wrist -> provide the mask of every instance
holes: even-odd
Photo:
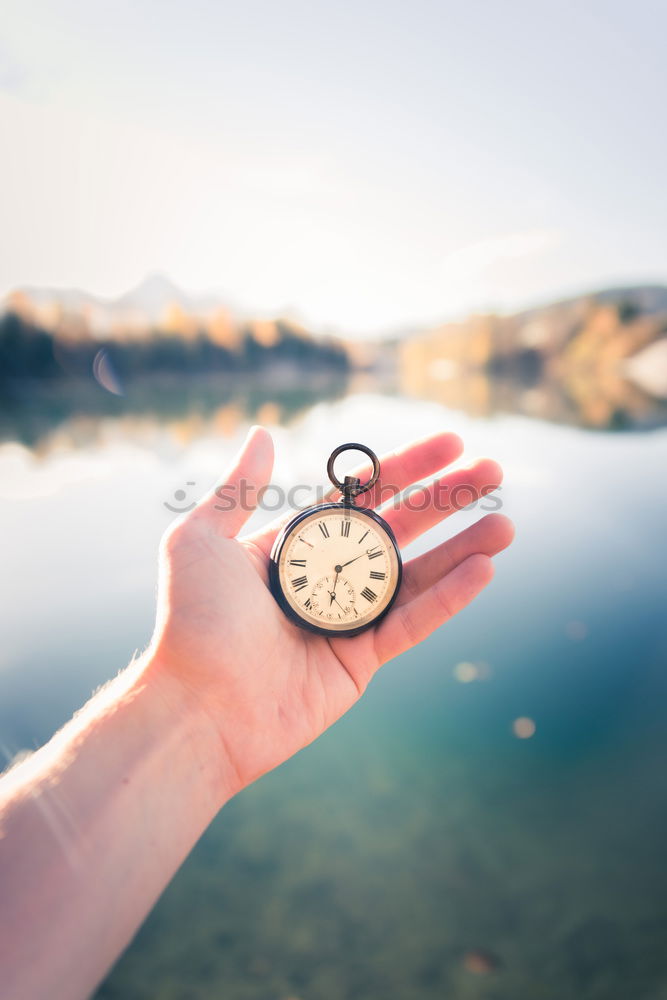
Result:
[[[157,738],[164,738],[164,733],[170,733],[178,746],[178,750],[190,758],[194,777],[203,784],[204,792],[209,795],[215,811],[219,809],[242,788],[244,784],[229,753],[218,722],[205,704],[200,693],[189,687],[173,672],[160,655],[159,651],[150,649],[127,670],[136,670],[131,686],[149,716]]]

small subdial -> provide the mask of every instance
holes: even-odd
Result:
[[[313,613],[328,620],[334,621],[350,617],[357,617],[355,608],[356,596],[355,591],[347,578],[333,574],[321,578],[315,585],[311,597],[311,605]]]

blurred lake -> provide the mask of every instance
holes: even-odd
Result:
[[[242,1000],[425,1000],[437,997],[550,1000],[667,999],[667,874],[665,868],[667,712],[666,558],[667,433],[663,408],[634,407],[638,419],[618,419],[617,395],[610,412],[548,405],[548,387],[537,384],[509,403],[505,383],[496,380],[454,397],[420,386],[387,386],[369,379],[321,381],[310,375],[303,384],[195,379],[160,389],[138,381],[124,396],[106,395],[92,409],[84,392],[26,390],[3,407],[0,422],[0,536],[3,556],[0,667],[0,738],[6,759],[41,743],[149,638],[153,620],[157,541],[173,515],[164,504],[188,506],[210,486],[243,440],[250,422],[268,423],[276,437],[276,484],[324,483],[327,455],[344,440],[362,440],[380,453],[416,436],[451,428],[467,441],[464,462],[487,453],[503,463],[507,477],[498,498],[518,527],[514,547],[498,558],[496,580],[472,607],[418,648],[382,669],[359,706],[315,744],[233,800],[212,824],[98,994],[100,1000],[190,1000],[222,996]],[[481,515],[473,509],[441,524],[407,553],[435,544]]]

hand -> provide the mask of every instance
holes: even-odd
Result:
[[[420,641],[469,602],[491,578],[491,556],[511,542],[512,525],[500,515],[490,515],[455,537],[407,563],[398,600],[378,626],[353,638],[328,638],[301,630],[284,616],[267,587],[268,556],[280,522],[240,540],[236,537],[250,513],[248,499],[268,482],[272,467],[272,443],[267,431],[254,429],[222,486],[224,502],[214,490],[165,534],[161,551],[158,617],[150,649],[102,690],[45,747],[6,774],[0,783],[0,822],[3,837],[0,858],[0,933],[7,959],[3,964],[3,995],[63,999],[90,996],[108,967],[129,941],[153,903],[220,807],[239,789],[317,737],[358,699],[380,664]],[[477,496],[501,481],[496,463],[486,461],[444,477],[412,498],[413,511],[397,505],[382,511],[402,547],[447,515],[432,500],[441,487],[467,486]],[[461,444],[454,435],[439,434],[382,459],[383,482],[401,490],[447,465],[460,454]],[[364,506],[377,506],[380,485],[363,498]]]
[[[157,669],[176,693],[176,711],[182,698],[193,699],[212,719],[219,738],[221,772],[231,775],[232,794],[312,741],[355,703],[381,665],[419,642],[468,604],[492,580],[492,557],[510,543],[514,532],[510,521],[494,513],[405,565],[401,590],[392,611],[374,628],[352,638],[320,636],[302,630],[287,619],[268,590],[268,557],[275,537],[285,518],[241,539],[237,536],[251,512],[252,498],[269,482],[273,460],[273,445],[267,430],[252,429],[237,460],[221,484],[165,533],[161,553],[158,618],[150,651]],[[499,486],[502,475],[497,463],[485,459],[468,468],[448,473],[424,489],[421,497],[411,492],[412,509],[393,505],[382,511],[402,548],[454,510],[440,510],[432,499],[465,484],[476,498]],[[462,444],[455,434],[439,433],[381,458],[381,481],[401,490],[437,472],[460,456]],[[368,508],[378,505],[380,482],[360,499]],[[221,502],[221,497],[238,500],[241,481],[245,481],[246,504]]]

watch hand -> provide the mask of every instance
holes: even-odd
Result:
[[[336,574],[334,580],[333,586],[331,591],[329,591],[330,595],[330,607],[335,599],[335,595],[336,585],[340,570],[336,569]]]
[[[362,557],[371,553],[377,547],[377,545],[366,550],[359,555],[339,566],[334,567],[339,571],[346,566],[350,565],[353,562]]]

